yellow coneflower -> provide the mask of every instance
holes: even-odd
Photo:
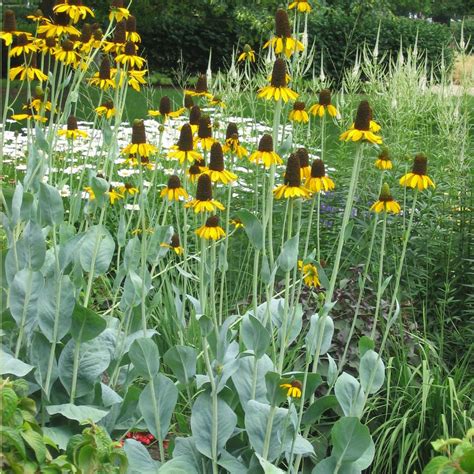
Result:
[[[393,165],[391,160],[390,157],[388,148],[383,148],[376,161],[375,164],[376,167],[381,170],[388,170],[393,168]]]
[[[374,144],[382,144],[382,138],[370,131],[370,123],[372,112],[368,101],[365,100],[360,102],[357,112],[356,118],[353,127],[341,134],[340,139],[346,141],[367,141]]]
[[[37,47],[30,39],[26,34],[21,34],[17,36],[16,44],[10,51],[10,57],[19,56],[23,54],[29,54],[37,51]]]
[[[301,176],[300,163],[298,158],[295,154],[291,154],[288,160],[284,179],[284,183],[273,190],[276,199],[289,198],[306,198],[310,196],[308,190],[301,185]]]
[[[298,159],[299,159],[301,174],[301,179],[308,179],[311,175],[311,167],[309,163],[309,155],[307,149],[303,147],[297,149],[295,153]]]
[[[287,390],[287,396],[293,398],[301,398],[302,394],[302,383],[297,380],[295,380],[290,383],[286,383],[280,384],[280,388]]]
[[[210,160],[208,169],[204,173],[210,176],[212,182],[220,182],[226,184],[233,182],[237,179],[237,175],[231,172],[224,169],[223,151],[219,141],[212,144],[210,152]]]
[[[275,36],[265,43],[263,47],[264,49],[270,46],[273,48],[276,54],[284,53],[287,58],[291,57],[291,55],[297,51],[303,51],[304,47],[303,43],[295,39],[291,35],[291,29],[287,12],[282,9],[278,9],[275,16]]]
[[[187,171],[187,174],[189,178],[192,183],[196,183],[199,177],[203,172],[200,166],[196,163],[195,163],[191,165]]]
[[[105,41],[102,46],[104,52],[109,53],[113,53],[117,55],[121,54],[124,49],[126,42],[127,42],[126,37],[126,20],[118,21],[115,27],[114,34],[111,41]]]
[[[381,190],[379,198],[371,207],[370,210],[377,213],[384,212],[390,212],[395,214],[399,214],[401,210],[400,206],[394,199],[391,194],[390,189],[387,183],[384,183]]]
[[[182,255],[184,250],[180,245],[180,240],[178,234],[173,234],[171,238],[170,243],[161,243],[160,246],[166,248],[168,248],[172,250],[177,254],[175,255]]]
[[[115,204],[116,201],[124,198],[124,195],[115,190],[111,187],[107,193],[109,200],[112,205]]]
[[[46,19],[43,22],[38,28],[38,35],[42,35],[44,34],[48,37],[59,37],[63,35],[75,35],[80,36],[80,31],[70,24],[69,16],[65,13],[55,13],[53,16],[53,21]]]
[[[198,131],[201,115],[201,110],[199,106],[197,105],[193,105],[190,107],[189,118],[189,123],[191,127],[193,134],[197,132]]]
[[[103,36],[103,32],[99,24],[95,23],[92,26],[92,36],[91,43],[92,47],[97,48],[101,47],[102,45]]]
[[[141,70],[129,70],[128,73],[128,85],[129,85],[135,90],[139,92],[141,89],[141,85],[145,85],[147,83],[145,77],[148,71],[149,70],[143,69]]]
[[[129,67],[135,68],[142,69],[145,63],[145,60],[136,54],[137,49],[136,44],[128,40],[125,46],[124,53],[120,54],[115,58],[116,62]]]
[[[319,101],[315,104],[310,107],[309,112],[314,116],[318,115],[319,117],[323,117],[327,111],[331,117],[337,117],[338,112],[335,106],[331,102],[331,93],[329,89],[322,89],[319,94]]]
[[[72,19],[73,23],[77,23],[81,19],[85,19],[87,15],[94,17],[93,11],[88,7],[83,5],[82,0],[63,0],[65,1],[54,6],[53,12],[58,13],[64,13],[68,15]]]
[[[118,22],[119,22],[125,19],[126,20],[130,15],[130,13],[128,9],[124,7],[124,1],[122,0],[112,0],[110,8],[109,19],[110,22],[114,19]]]
[[[308,114],[305,110],[305,103],[300,101],[295,101],[292,109],[289,113],[289,119],[292,121],[306,123],[310,120]]]
[[[60,47],[56,48],[54,55],[56,60],[65,64],[73,67],[77,67],[80,59],[80,55],[75,51],[75,46],[73,42],[68,39],[62,42]]]
[[[160,197],[167,199],[169,201],[174,201],[187,200],[189,196],[185,189],[182,187],[180,179],[177,175],[171,175],[168,180],[167,186],[160,192]]]
[[[185,90],[185,95],[196,96],[206,97],[210,99],[212,98],[212,94],[208,91],[207,79],[206,75],[202,74],[201,74],[197,80],[196,85],[194,89],[191,89]]]
[[[285,102],[289,100],[295,100],[299,95],[287,86],[286,62],[280,58],[276,58],[273,68],[270,85],[259,90],[258,96],[267,100],[273,99],[277,101],[281,99]]]
[[[102,90],[106,90],[109,88],[115,88],[116,86],[115,80],[112,78],[112,74],[110,62],[109,58],[106,56],[104,56],[101,62],[100,66],[99,71],[94,74],[92,78],[89,79],[89,83],[94,86],[101,88]]]
[[[38,47],[39,52],[43,54],[49,54],[54,55],[57,45],[57,41],[56,37],[45,37],[47,38],[42,38],[37,40],[36,43]]]
[[[291,3],[288,7],[290,10],[296,8],[299,12],[303,13],[307,13],[311,12],[312,9],[310,4],[309,4],[308,0],[296,0]]]
[[[67,128],[57,132],[58,136],[64,136],[68,139],[72,140],[76,139],[80,137],[87,138],[88,134],[84,131],[78,129],[78,125],[76,117],[70,114],[67,121]]]
[[[158,110],[148,110],[148,114],[153,117],[158,116],[162,116],[165,122],[169,118],[174,118],[178,117],[185,111],[185,107],[175,110],[177,111],[172,111],[171,102],[170,97],[166,96],[161,97]]]
[[[88,199],[91,201],[95,200],[96,197],[92,187],[88,186],[86,186],[85,185],[84,190],[87,194]]]
[[[234,219],[229,220],[229,223],[234,226],[235,229],[244,228],[244,225],[242,221],[238,218],[234,218]]]
[[[26,64],[12,68],[11,68],[9,72],[9,77],[11,81],[18,77],[22,81],[26,80],[29,81],[37,80],[41,82],[46,81],[48,78],[41,70],[37,68],[36,53],[32,53],[26,60]]]
[[[0,33],[0,39],[2,39],[7,47],[11,45],[13,41],[13,38],[22,35],[26,35],[31,40],[31,34],[26,32],[20,31],[17,30],[16,16],[13,10],[9,9],[5,9],[3,19],[3,29]]]
[[[313,193],[318,193],[322,191],[330,191],[334,189],[335,185],[332,179],[326,176],[324,163],[321,159],[317,159],[312,162],[310,177],[306,179],[305,186]]]
[[[50,101],[44,101],[44,93],[40,86],[35,87],[35,95],[29,104],[23,106],[23,109],[26,110],[30,108],[35,111],[39,113],[43,111],[51,111],[52,105]]]
[[[104,116],[108,119],[110,119],[115,116],[116,112],[116,109],[115,109],[112,101],[106,101],[101,105],[94,109],[99,117]]]
[[[420,191],[426,189],[430,186],[434,188],[435,185],[431,178],[427,174],[427,157],[423,154],[417,154],[414,159],[413,167],[411,172],[404,175],[399,181],[401,185],[406,186],[413,188],[416,188]]]
[[[128,183],[126,183],[118,188],[120,192],[121,193],[125,195],[126,194],[133,196],[139,193],[139,189]]]
[[[129,154],[137,155],[137,154],[141,157],[148,158],[152,154],[157,153],[157,148],[153,145],[147,143],[145,126],[143,120],[136,119],[133,123],[132,128],[132,140],[130,144],[125,147],[122,151],[123,154]]]
[[[197,183],[196,198],[185,204],[185,208],[193,208],[195,213],[210,212],[214,212],[218,209],[219,210],[225,210],[224,206],[218,201],[212,198],[212,185],[210,177],[205,174],[199,176]]]
[[[205,160],[203,156],[200,156],[195,162],[195,164],[199,166],[201,173],[207,172],[208,168],[205,161]]]
[[[244,61],[255,62],[255,52],[251,47],[249,44],[245,44],[243,50],[243,51],[239,56],[237,60],[239,62]]]
[[[45,18],[41,9],[37,9],[31,14],[26,16],[26,18],[33,22],[38,23],[42,22]]]
[[[250,155],[249,161],[256,163],[256,164],[263,163],[266,168],[270,168],[274,164],[278,165],[283,163],[283,161],[276,152],[273,151],[273,140],[272,136],[268,134],[264,134],[259,142],[258,150]]]
[[[202,115],[199,120],[199,123],[197,135],[195,142],[200,145],[203,150],[210,151],[211,147],[216,140],[212,136],[212,127],[210,117],[206,115]]]
[[[81,29],[81,36],[79,40],[79,48],[82,53],[88,54],[94,46],[95,40],[94,41],[92,26],[86,22]]]
[[[225,143],[222,150],[226,153],[231,152],[235,154],[240,158],[242,158],[248,155],[247,149],[240,145],[238,130],[236,123],[230,122],[227,127],[226,132],[226,136]]]
[[[194,150],[194,144],[192,132],[190,124],[184,124],[180,131],[178,142],[168,154],[168,158],[173,159],[178,159],[181,164],[187,161],[192,163],[196,160],[201,158],[201,154]]]
[[[208,240],[217,240],[226,236],[225,232],[219,225],[219,216],[211,216],[206,220],[205,224],[194,232],[201,238]]]
[[[126,39],[134,43],[139,43],[141,42],[141,38],[139,34],[137,32],[137,25],[135,16],[131,15],[126,19]]]
[[[39,121],[44,123],[48,120],[47,117],[44,117],[38,114],[32,112],[30,113],[26,113],[14,114],[9,117],[13,120],[19,121],[26,120],[34,120]]]
[[[316,288],[320,287],[320,283],[319,278],[318,271],[316,266],[310,263],[304,264],[302,260],[298,260],[298,268],[300,272],[301,272],[303,276],[303,280],[306,286]]]
[[[221,97],[217,96],[214,96],[209,99],[209,105],[212,106],[220,107],[221,109],[226,108],[226,105]]]

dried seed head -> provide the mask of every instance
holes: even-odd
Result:
[[[70,115],[67,120],[67,130],[77,130],[78,128],[77,118],[75,116],[71,115]]]
[[[130,15],[126,21],[126,31],[129,32],[134,32],[138,31],[136,29],[137,24],[136,21],[136,17],[132,15]]]
[[[276,36],[280,37],[285,38],[291,37],[291,29],[288,16],[286,10],[280,8],[276,11],[275,18],[275,30]]]
[[[331,93],[329,89],[322,89],[319,94],[319,104],[323,106],[327,106],[331,104]]]
[[[393,198],[390,191],[389,185],[386,183],[385,182],[382,186],[379,198],[379,200],[384,202],[393,201]]]
[[[10,33],[16,31],[17,29],[16,17],[14,11],[10,9],[6,9],[4,12],[3,21],[3,31],[7,33]]]
[[[210,157],[209,168],[210,170],[222,172],[224,168],[223,152],[222,147],[219,142],[214,142],[211,147],[210,153]]]
[[[205,115],[200,117],[198,131],[198,137],[201,138],[211,138],[212,136],[212,130],[210,117]]]
[[[196,84],[195,91],[199,93],[208,92],[207,82],[207,78],[206,75],[202,74],[201,74],[198,79]]]
[[[201,174],[198,179],[196,194],[196,199],[200,201],[208,201],[212,200],[212,185],[210,177],[205,174]]]
[[[126,22],[127,21],[123,20],[119,22],[117,22],[114,33],[113,40],[114,43],[118,43],[122,44],[126,42]]]
[[[124,54],[128,56],[135,56],[136,54],[136,46],[133,42],[129,41],[128,41],[125,46],[124,50]]]
[[[184,100],[184,105],[187,109],[191,109],[194,105],[194,102],[192,96],[188,95],[185,95]]]
[[[74,50],[74,46],[73,42],[68,39],[62,42],[61,46],[63,50],[69,52]]]
[[[412,171],[414,174],[421,175],[426,175],[427,173],[427,156],[422,153],[415,155]]]
[[[302,168],[310,166],[309,165],[309,155],[307,149],[302,147],[303,148],[298,148],[295,153],[299,160],[301,169]]]
[[[311,177],[314,178],[321,178],[325,176],[325,167],[324,162],[320,159],[315,159],[312,164],[311,169]]]
[[[194,104],[191,108],[189,118],[189,123],[192,125],[199,125],[199,123],[201,116],[201,110],[199,106],[195,105]]]
[[[226,140],[234,137],[238,138],[238,129],[236,124],[232,122],[230,122],[227,127],[226,132]]]
[[[272,136],[268,134],[264,134],[261,138],[259,142],[258,151],[261,152],[273,152],[273,140]]]
[[[372,112],[369,104],[367,100],[364,100],[359,103],[354,126],[356,130],[368,131],[370,128],[370,123]]]
[[[301,101],[295,101],[293,105],[293,110],[303,111],[305,108],[305,103]]]
[[[208,227],[218,227],[219,225],[219,217],[217,216],[210,216],[206,221],[205,226]]]
[[[175,233],[171,238],[171,240],[170,244],[172,248],[176,248],[180,247],[180,242],[179,235]]]
[[[93,33],[92,27],[89,23],[85,23],[82,28],[81,33],[80,41],[83,43],[87,43],[91,40],[92,36],[92,31]]]
[[[178,147],[180,151],[192,151],[193,149],[193,136],[191,126],[188,124],[184,124],[181,129],[179,138],[178,143]]]
[[[102,80],[107,80],[111,79],[111,68],[110,61],[108,57],[109,56],[104,56],[101,62],[101,63],[99,71],[99,78]]]
[[[300,163],[298,158],[295,154],[291,154],[288,160],[285,175],[285,183],[292,187],[297,187],[301,186],[301,182]]]
[[[271,80],[271,86],[276,87],[286,87],[287,83],[286,78],[286,64],[284,60],[278,57],[275,61],[273,68]]]
[[[160,114],[164,116],[165,115],[169,114],[171,111],[171,102],[169,97],[168,96],[164,96],[160,98],[159,109]]]
[[[132,128],[132,144],[141,144],[146,143],[146,134],[145,125],[143,120],[136,119],[133,123]]]
[[[176,189],[181,188],[181,184],[180,179],[177,175],[171,175],[168,180],[167,187],[170,189]]]

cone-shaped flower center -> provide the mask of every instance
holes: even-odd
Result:
[[[124,51],[125,55],[130,56],[135,56],[136,54],[136,47],[134,43],[130,41],[128,41],[125,46]]]
[[[291,386],[297,388],[301,390],[302,388],[302,384],[301,382],[297,380],[293,380],[291,383]]]
[[[196,163],[192,164],[189,169],[189,174],[192,175],[197,175],[201,174],[201,171],[199,165]]]
[[[144,122],[145,121],[136,119],[133,123],[132,128],[132,144],[142,144],[146,143],[146,134]]]
[[[319,94],[319,104],[323,106],[327,106],[331,104],[331,93],[329,89],[322,89]]]
[[[52,48],[56,46],[56,38],[54,37],[47,37],[45,41],[45,43],[48,48]]]
[[[325,176],[325,167],[324,162],[320,159],[315,159],[312,164],[311,169],[311,177],[314,178],[321,178]]]
[[[224,168],[223,152],[222,147],[218,141],[212,144],[210,152],[210,157],[209,168],[210,170],[222,172]]]
[[[415,156],[413,166],[412,172],[415,174],[420,175],[426,175],[427,173],[427,157],[423,154],[420,153]]]
[[[164,96],[160,99],[159,110],[160,114],[162,115],[166,115],[170,113],[171,111],[171,102],[169,97],[168,96]]]
[[[74,47],[74,45],[72,41],[68,40],[64,40],[61,45],[63,50],[68,52],[73,51]]]
[[[390,160],[390,157],[388,147],[387,149],[386,147],[382,149],[380,154],[378,155],[378,159],[386,161]]]
[[[258,151],[263,152],[272,152],[273,150],[273,140],[272,136],[268,134],[264,134],[261,138],[259,142]]]
[[[379,198],[379,200],[384,202],[393,201],[393,198],[390,191],[389,185],[386,183],[385,182],[382,186]]]
[[[206,75],[202,74],[203,75],[200,75],[197,81],[195,90],[199,93],[208,92],[207,81]]]
[[[104,56],[101,63],[99,71],[99,78],[102,80],[107,80],[111,79],[111,67],[110,62],[108,56]]]
[[[285,178],[285,183],[292,187],[297,187],[301,186],[300,162],[296,154],[291,154],[288,160],[286,169]]]
[[[111,8],[123,8],[124,6],[124,1],[122,0],[112,0],[111,4]]]
[[[181,183],[179,177],[176,175],[171,175],[168,180],[167,187],[170,189],[176,189],[181,188]]]
[[[90,24],[89,23],[85,23],[82,28],[81,33],[81,42],[86,43],[87,43],[91,40],[92,36],[92,28]]]
[[[67,124],[67,130],[77,130],[78,128],[77,118],[75,116],[71,115],[68,117]]]
[[[199,123],[201,116],[201,110],[199,106],[195,105],[194,104],[191,108],[189,118],[189,123],[192,125],[199,125]]]
[[[17,30],[17,26],[16,19],[14,11],[10,9],[6,9],[4,12],[3,23],[3,31],[8,33],[13,32]]]
[[[271,80],[271,86],[276,87],[286,87],[287,83],[286,82],[286,64],[284,60],[278,57],[275,61],[273,68]]]
[[[219,217],[217,216],[210,216],[206,221],[205,226],[208,227],[218,227],[219,225]]]
[[[238,130],[237,126],[234,122],[230,122],[227,127],[226,132],[226,140],[234,137],[235,135],[237,139],[238,137]]]
[[[370,123],[372,112],[368,101],[364,100],[359,103],[354,126],[356,130],[368,131],[370,128]]]
[[[180,242],[179,235],[175,233],[172,237],[171,240],[171,247],[176,248],[178,248],[180,246]]]
[[[181,127],[180,136],[178,142],[178,147],[180,151],[192,151],[193,149],[193,139],[191,126],[188,124],[184,124],[182,128]]]
[[[194,102],[192,96],[188,95],[185,95],[184,100],[184,105],[187,109],[191,109],[194,105]]]
[[[295,103],[293,105],[293,110],[297,110],[301,111],[305,109],[305,103],[300,101],[295,101]]]
[[[276,36],[280,37],[285,38],[291,37],[291,29],[288,16],[286,10],[280,8],[276,11],[275,18],[275,30]]]
[[[309,166],[309,155],[307,149],[302,147],[303,148],[298,148],[295,153],[299,160],[300,166],[301,168]]]
[[[17,46],[24,46],[28,44],[29,44],[29,42],[28,38],[26,34],[20,34],[17,38]]]
[[[200,201],[208,201],[212,200],[212,189],[211,180],[208,175],[201,175],[198,179],[196,194],[196,199]]]
[[[136,32],[136,17],[132,15],[130,15],[126,21],[126,31],[129,32]]]
[[[125,43],[126,41],[126,24],[125,20],[121,20],[123,21],[117,22],[116,27],[114,33],[113,42],[118,43]]]
[[[211,138],[212,134],[211,121],[209,116],[201,116],[200,121],[199,119],[198,136],[200,138]]]
[[[62,12],[58,12],[53,15],[53,20],[54,24],[61,26],[68,26],[69,24],[69,15],[66,13]]]

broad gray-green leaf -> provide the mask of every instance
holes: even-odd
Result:
[[[44,281],[42,274],[39,272],[35,272],[28,269],[23,269],[16,273],[9,290],[9,295],[10,311],[18,326],[24,326],[28,331],[37,318],[38,308],[38,299],[41,295],[41,291],[43,287]]]
[[[268,461],[258,454],[256,454],[257,457],[264,472],[264,474],[284,474],[285,472]]]
[[[175,441],[175,447],[173,453],[174,458],[186,459],[192,467],[192,471],[201,474],[208,474],[211,464],[210,460],[200,453],[197,448],[193,436],[185,437],[177,437]],[[221,457],[226,453],[223,450]]]
[[[269,462],[273,462],[281,453],[283,448],[282,445],[283,432],[288,413],[287,409],[276,407],[265,404],[253,400],[249,400],[245,414],[245,426],[251,445],[257,454],[263,455],[263,449],[265,440],[266,430],[270,413],[274,410],[274,415],[270,438],[269,449],[267,458]]]
[[[353,462],[361,458],[366,451],[370,447],[371,439],[369,429],[359,421],[358,417],[343,417],[336,422],[333,427],[331,432],[331,436],[333,447],[332,454],[339,462]]]
[[[364,391],[358,381],[354,377],[344,371],[338,378],[335,384],[335,395],[343,411],[346,416],[354,416],[358,417],[362,416],[364,405],[364,400],[365,396]]]
[[[373,350],[375,347],[375,342],[370,337],[366,336],[362,336],[359,340],[358,344],[360,357],[361,357],[369,350]]]
[[[48,395],[53,384],[59,376],[56,358],[54,353],[51,362],[51,372],[49,386],[46,388],[46,381],[48,368],[50,361],[52,345],[43,334],[36,331],[31,339],[31,344],[29,348],[29,357],[31,361],[34,361],[36,369],[34,375],[35,379],[38,383]]]
[[[208,393],[202,393],[195,402],[192,409],[191,420],[191,430],[198,450],[208,458],[212,458],[213,411],[212,406],[213,403],[211,397]],[[237,424],[237,417],[233,411],[224,400],[217,398],[217,418],[216,422],[217,430],[217,454],[219,454],[231,436]]]
[[[246,409],[248,401],[252,399],[264,403],[268,403],[266,395],[265,375],[270,371],[274,370],[274,365],[270,358],[265,355],[256,361],[254,356],[243,357],[239,359],[237,371],[232,376],[232,380],[237,391],[243,408]]]
[[[178,396],[178,390],[171,380],[162,374],[159,374],[152,378],[140,395],[139,402],[139,406],[147,427],[150,432],[156,437],[161,437],[163,440],[167,435],[172,414],[176,404]]]
[[[144,445],[133,439],[127,439],[124,444],[124,450],[127,456],[128,464],[127,474],[157,474],[160,466],[159,462],[152,459],[148,451]]]
[[[83,307],[76,303],[72,315],[71,334],[74,340],[80,342],[86,342],[93,339],[101,334],[105,329],[107,324],[104,318],[103,318],[91,310]]]
[[[91,227],[85,234],[81,242],[80,251],[80,262],[84,271],[89,272],[93,272],[94,276],[104,274],[108,269],[114,253],[115,243],[109,231],[103,226],[96,225]]]
[[[50,342],[59,341],[67,334],[71,326],[72,314],[75,305],[74,286],[67,275],[63,275],[58,278],[52,277],[46,279],[44,288],[41,297],[38,302],[38,322],[42,332]]]
[[[0,375],[9,374],[14,375],[18,377],[23,377],[29,373],[34,367],[31,365],[25,363],[4,351],[0,349],[0,358],[1,362],[0,367]]]
[[[149,380],[156,376],[158,374],[160,365],[160,358],[157,345],[149,338],[139,338],[134,341],[130,347],[129,352],[129,357],[135,368],[137,374]]]
[[[328,354],[327,355],[328,361],[327,378],[327,382],[329,386],[332,386],[336,380],[337,374],[337,366],[333,358]]]
[[[178,380],[183,384],[187,384],[194,378],[196,371],[197,352],[194,348],[186,346],[177,345],[170,348],[165,354],[163,359],[167,366],[169,366]]]
[[[95,424],[107,415],[108,411],[98,409],[94,407],[83,405],[79,406],[69,403],[66,404],[56,405],[51,405],[46,407],[46,410],[49,415],[59,414],[70,420],[75,420],[80,423],[84,423],[90,420]]]
[[[48,225],[61,224],[64,219],[64,211],[62,199],[57,189],[54,187],[44,183],[40,183],[39,188],[38,204],[39,218],[44,225]]]
[[[327,395],[317,399],[305,412],[302,419],[303,424],[307,425],[315,423],[327,410],[331,409],[335,409],[338,405],[337,398],[333,395]]]
[[[173,226],[157,226],[154,232],[148,240],[147,251],[146,256],[147,260],[150,264],[154,264],[167,253],[168,248],[161,247],[161,244],[165,242],[170,242],[171,238],[173,234]]]
[[[46,246],[41,227],[36,223],[30,221],[25,228],[23,232],[22,237],[16,244],[16,250],[19,268],[21,269],[28,268],[35,271],[40,270],[45,260]]]
[[[90,392],[95,383],[100,382],[100,378],[103,372],[108,368],[111,358],[111,352],[110,343],[107,339],[109,335],[104,332],[98,337],[90,341],[82,343],[79,350],[79,366],[76,392],[76,396],[80,397]],[[72,382],[74,355],[76,343],[73,339],[70,339],[60,354],[58,367],[60,375],[61,382],[68,392],[70,391]]]
[[[123,261],[124,266],[127,271],[132,270],[136,270],[140,264],[141,256],[141,243],[139,237],[134,237],[133,239],[129,240],[126,246],[124,254],[124,263]]]
[[[198,472],[194,466],[189,461],[186,457],[182,456],[177,456],[172,459],[161,466],[158,471],[158,474],[198,474]]]
[[[298,253],[298,247],[299,239],[298,234],[285,242],[283,246],[282,250],[276,261],[278,267],[284,272],[288,272],[292,270],[296,266]]]
[[[248,350],[252,350],[257,358],[263,357],[270,343],[271,339],[269,332],[256,317],[249,315],[243,318],[242,327],[242,338],[245,345]]]
[[[75,433],[74,429],[72,427],[64,426],[52,426],[50,427],[44,427],[42,428],[44,435],[53,441],[61,450],[65,451],[67,447],[69,440]]]
[[[261,223],[252,213],[245,209],[241,209],[237,214],[237,217],[241,220],[244,226],[244,229],[248,237],[251,244],[258,250],[263,249],[263,228]]]
[[[359,376],[361,384],[365,391],[371,394],[375,393],[383,386],[385,375],[385,367],[383,361],[375,351],[371,350],[367,350],[361,358],[359,370]]]
[[[334,331],[334,324],[332,318],[328,315],[324,318],[320,318],[318,314],[312,314],[310,321],[310,328],[306,337],[306,346],[307,350],[310,354],[315,355],[319,343],[321,340],[319,355],[323,355],[327,353],[330,348]],[[324,330],[322,331],[323,324],[324,322]]]
[[[302,328],[302,323],[303,311],[300,303],[295,306],[290,307],[289,312],[289,316],[286,323],[286,337],[285,346],[288,347],[293,342],[294,342],[300,333]],[[283,336],[284,330],[283,326],[285,321],[285,306],[284,299],[277,299],[276,311],[271,310],[271,314],[273,325],[278,328],[278,332],[280,344],[283,344],[282,338]]]

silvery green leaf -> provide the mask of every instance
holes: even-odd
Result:
[[[263,228],[261,222],[252,213],[245,209],[243,209],[237,212],[237,216],[242,222],[244,226],[244,230],[250,242],[254,247],[255,249],[259,250],[263,249]]]
[[[296,266],[298,253],[299,236],[296,235],[285,242],[283,246],[282,250],[276,261],[278,267],[284,272],[288,272],[292,270]]]
[[[335,384],[335,395],[343,411],[346,416],[354,416],[359,417],[363,415],[365,393],[359,382],[354,377],[344,371],[338,378]]]
[[[123,264],[127,271],[132,270],[136,271],[141,262],[141,243],[137,236],[128,241],[125,248]]]
[[[331,437],[333,446],[332,455],[336,458],[338,462],[353,462],[358,460],[370,446],[371,438],[369,430],[366,426],[361,423],[357,417],[343,417],[335,423],[331,431]]]
[[[327,382],[329,386],[332,386],[336,380],[337,372],[337,366],[333,358],[328,354],[327,353],[328,363],[327,378]]]
[[[157,474],[160,466],[159,462],[152,459],[149,452],[143,444],[133,439],[126,439],[124,445],[124,450],[127,456],[128,462],[127,474]]]
[[[46,246],[41,227],[37,224],[29,221],[23,232],[22,237],[16,244],[16,249],[19,269],[28,268],[35,271],[40,270],[45,260]]]
[[[223,467],[229,474],[248,474],[248,470],[246,466],[235,457],[226,451],[222,449],[218,462],[219,466]]]
[[[22,205],[24,189],[21,183],[22,182],[18,182],[15,189],[12,200],[11,209],[11,223],[14,227],[18,222],[20,218],[21,207]]]
[[[197,474],[201,471],[197,471],[194,465],[190,464],[189,460],[182,456],[178,456],[168,461],[159,468],[158,474]]]
[[[167,248],[161,246],[162,243],[169,243],[173,234],[173,226],[158,226],[155,230],[151,236],[147,241],[147,251],[146,256],[149,263],[153,265],[154,264],[167,253]]]
[[[101,334],[105,330],[107,325],[106,320],[92,310],[83,307],[76,303],[72,315],[71,328],[71,335],[73,339],[79,342],[86,342],[95,338]]]
[[[124,247],[126,242],[126,227],[127,225],[125,215],[124,213],[121,213],[117,232],[117,243],[120,248]]]
[[[108,270],[114,253],[115,243],[109,231],[103,226],[96,225],[89,228],[89,229],[83,236],[80,246],[80,262],[83,270],[90,273],[91,271],[96,276],[103,274]]]
[[[280,299],[275,312],[272,312],[272,321],[274,326],[278,328],[280,344],[284,344],[287,348],[292,342],[294,342],[300,333],[302,328],[302,322],[303,312],[301,304],[296,304],[295,306],[289,307],[289,313],[286,325],[286,341],[282,341],[284,330],[285,312],[284,299]]]
[[[137,374],[149,380],[156,376],[159,372],[160,364],[160,358],[158,348],[152,339],[143,337],[135,340],[131,345],[128,353],[131,361],[137,372]]]
[[[271,337],[268,331],[256,317],[247,314],[243,319],[241,329],[242,340],[248,350],[252,350],[257,358],[263,357],[270,343]]]
[[[64,211],[62,199],[57,189],[54,187],[44,183],[40,183],[39,188],[38,203],[39,221],[45,225],[62,224],[64,217]]]
[[[360,361],[359,374],[360,381],[362,386],[365,391],[371,394],[375,393],[383,386],[385,375],[385,366],[379,354],[372,350],[369,350],[365,352]]]
[[[31,339],[31,344],[29,348],[29,357],[30,361],[34,361],[35,367],[34,377],[37,382],[44,391],[49,396],[52,385],[59,377],[57,360],[55,354],[51,354],[52,347],[50,343],[44,335],[36,331]],[[46,388],[46,381],[49,362],[52,355],[51,364],[51,372],[49,386]]]
[[[183,384],[188,384],[194,377],[196,373],[197,351],[192,347],[177,345],[170,348],[164,355],[163,359],[165,363],[172,371],[175,377]]]
[[[69,403],[65,404],[57,405],[51,405],[46,407],[46,410],[49,415],[59,414],[63,416],[68,419],[77,421],[80,423],[91,422],[96,423],[107,415],[108,411],[98,409],[94,407],[85,405],[79,406]]]
[[[16,358],[12,355],[0,349],[0,357],[1,361],[0,368],[0,375],[8,374],[10,375],[14,375],[18,377],[23,377],[29,373],[34,367],[21,361],[21,360]]]
[[[210,460],[201,454],[196,447],[196,445],[193,436],[186,437],[177,437],[173,453],[173,457],[176,458],[186,459],[194,470],[192,471],[201,474],[208,474],[210,467]]]
[[[264,474],[284,474],[285,472],[268,461],[261,456],[257,453],[256,454],[256,455],[258,459],[263,470]]]
[[[330,348],[334,331],[334,324],[332,318],[328,315],[324,318],[320,318],[318,314],[311,315],[310,324],[310,328],[306,337],[306,347],[308,352],[314,356],[319,345],[319,354],[322,355],[326,354]],[[324,321],[324,331],[322,329]]]

